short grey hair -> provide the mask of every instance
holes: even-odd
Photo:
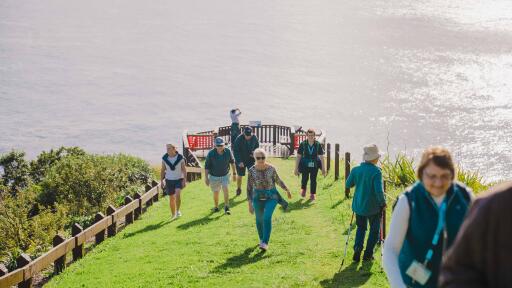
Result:
[[[260,154],[264,156],[266,159],[267,155],[267,154],[265,150],[261,148],[258,148],[253,151],[253,154],[256,158],[256,154]]]

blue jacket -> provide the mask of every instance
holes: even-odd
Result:
[[[445,228],[447,233],[445,244],[443,238],[443,232],[438,243],[433,249],[433,256],[427,267],[432,273],[427,283],[423,286],[418,283],[412,283],[412,279],[406,273],[413,260],[423,263],[425,259],[427,252],[432,246],[432,240],[438,224],[439,212],[439,208],[421,182],[417,182],[405,192],[409,205],[410,215],[408,229],[399,256],[399,265],[403,280],[408,287],[436,287],[441,263],[444,244],[446,249],[450,247],[454,240],[464,219],[471,200],[471,190],[460,183],[455,183],[451,186],[446,195],[445,201],[447,201]]]
[[[362,216],[371,216],[379,213],[385,204],[385,201],[383,187],[382,173],[380,168],[373,164],[368,162],[362,162],[360,165],[352,169],[347,180],[345,185],[349,188],[356,187],[352,204],[352,209],[355,214]]]

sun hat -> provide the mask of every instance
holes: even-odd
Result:
[[[379,152],[379,149],[376,144],[370,144],[372,145],[368,145],[363,148],[364,151],[363,156],[363,160],[366,161],[372,161],[381,157],[382,155],[383,154]]]
[[[215,138],[215,142],[214,140],[216,146],[223,146],[225,145],[225,141],[220,137]]]

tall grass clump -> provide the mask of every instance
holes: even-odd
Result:
[[[405,153],[400,152],[392,159],[389,154],[384,157],[381,162],[381,166],[384,180],[395,187],[406,187],[413,184],[416,180],[416,166],[412,157],[408,157]],[[491,184],[486,182],[481,174],[477,171],[470,171],[465,169],[459,164],[457,167],[457,175],[456,180],[466,185],[476,193],[479,193],[490,188]]]
[[[414,159],[407,157],[406,153],[399,152],[393,160],[388,153],[381,161],[381,166],[384,180],[392,185],[396,187],[404,187],[408,186],[412,184],[416,181],[416,176],[414,164]]]

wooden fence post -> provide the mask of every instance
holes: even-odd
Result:
[[[4,266],[6,265],[0,263],[0,277],[1,277],[7,274],[8,273],[8,269]]]
[[[110,237],[115,236],[117,233],[117,222],[113,214],[117,211],[113,205],[109,205],[106,211],[108,217],[109,215],[112,219],[112,224],[108,227],[107,232],[107,236]]]
[[[83,243],[80,245],[75,245],[75,248],[74,247],[72,252],[73,256],[73,261],[77,261],[77,260],[82,258],[84,253],[84,247]],[[75,223],[72,227],[72,236],[74,237],[81,233],[84,230],[79,224]],[[77,238],[75,238],[75,244],[77,243]]]
[[[335,144],[335,180],[338,180],[339,178],[339,144]]]
[[[152,206],[153,202],[153,200],[151,197],[146,203],[146,208],[150,206]],[[147,184],[145,186],[145,193],[146,193],[152,189],[151,185]]]
[[[96,234],[95,237],[95,243],[98,244],[99,244],[104,241],[105,237],[105,230],[102,230]],[[97,223],[105,218],[104,214],[100,212],[99,212],[95,214],[95,219],[94,223]]]
[[[160,190],[158,186],[158,182],[157,182],[154,180],[152,180],[152,184],[151,184],[153,187],[157,186],[157,193],[154,195],[153,200],[154,202],[158,202],[159,200],[159,196]]]
[[[351,168],[351,163],[350,165],[351,159],[350,154],[351,153],[347,152],[345,154],[345,182],[349,176]],[[350,195],[350,189],[351,188],[347,187],[345,189],[345,196],[348,198]]]
[[[32,260],[27,254],[23,253],[16,259],[17,267],[17,268],[21,268],[24,267],[29,264]],[[18,288],[27,288],[32,287],[32,277],[31,277],[27,279],[26,279],[18,284]]]
[[[58,274],[62,272],[65,268],[66,256],[66,254],[63,255],[55,260],[54,263],[54,274]],[[58,235],[55,235],[52,242],[53,246],[54,247],[55,247],[62,243],[66,240],[62,235],[56,234]]]
[[[328,173],[330,171],[331,161],[331,144],[329,143],[327,143],[327,149],[326,149],[327,159],[326,168]]]
[[[133,214],[134,214],[132,210],[131,212],[127,213],[125,217],[125,226],[129,224],[133,223],[134,219]],[[124,204],[126,205],[130,204],[133,200],[130,196],[126,196],[124,200]]]
[[[142,198],[141,200],[142,195],[138,192],[134,194],[134,200],[137,201],[138,201],[138,206],[134,211],[134,220],[138,220],[140,217],[142,213]]]
[[[273,137],[272,144],[273,142],[273,147],[275,147],[277,143],[277,126],[275,125],[273,125],[272,129]]]

